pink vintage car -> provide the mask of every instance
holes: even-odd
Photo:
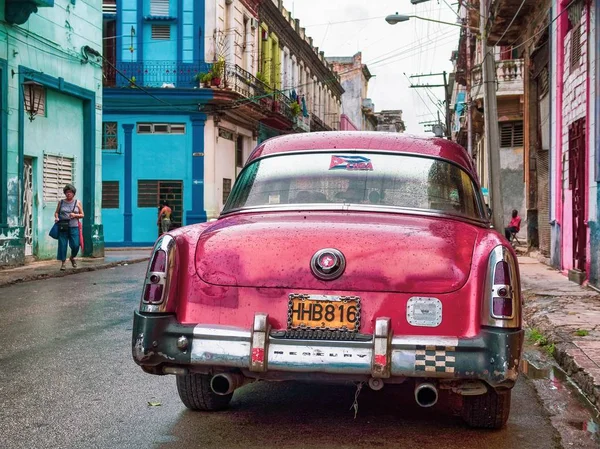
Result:
[[[235,389],[255,380],[308,380],[364,382],[377,391],[387,384],[412,382],[416,402],[426,408],[436,403],[440,389],[462,397],[461,414],[469,426],[499,428],[508,420],[512,388],[518,377],[523,338],[519,273],[515,253],[506,239],[491,228],[473,164],[463,148],[444,139],[408,137],[397,134],[356,132],[329,132],[271,138],[255,149],[244,167],[218,220],[182,228],[162,236],[156,243],[145,280],[139,311],[135,312],[132,345],[134,359],[148,374],[175,374],[180,398],[190,410],[215,410],[227,407]]]

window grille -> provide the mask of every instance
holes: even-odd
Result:
[[[581,25],[578,25],[572,29],[571,36],[571,53],[570,64],[571,72],[573,72],[579,68],[581,63],[582,50],[581,37],[581,32],[582,28]]]
[[[232,180],[227,178],[223,178],[223,187],[222,194],[223,204],[225,204],[231,192],[232,182]]]
[[[151,30],[151,38],[155,40],[170,40],[170,25],[152,25]]]
[[[179,180],[162,181],[160,180],[138,180],[138,199],[137,206],[140,208],[156,208],[158,216],[159,207],[163,201],[167,201],[172,209],[172,215],[171,220],[173,226],[178,227],[182,225],[183,207],[183,182]]]
[[[74,159],[66,157],[44,154],[43,159],[43,196],[44,202],[53,202],[61,200],[64,196],[63,191],[64,186],[68,183],[73,183],[74,179]]]
[[[102,148],[104,150],[114,150],[118,149],[117,130],[117,122],[103,122],[102,127],[103,125],[103,129]]]
[[[120,206],[119,198],[120,200],[119,189],[119,181],[102,181],[102,209],[118,209]]]
[[[183,123],[137,123],[137,134],[185,134],[186,130],[186,125]]]
[[[516,122],[509,122],[500,124],[500,148],[507,148],[522,147],[524,139],[523,136],[523,121],[518,121]]]
[[[102,11],[103,13],[114,14],[117,12],[116,4],[116,0],[103,0],[102,5]]]
[[[169,16],[169,0],[150,0],[150,14],[153,16]]]

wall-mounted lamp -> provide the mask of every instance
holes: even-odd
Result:
[[[43,86],[35,81],[23,81],[23,87],[24,103],[25,111],[29,116],[29,120],[33,121],[36,115],[39,113],[42,100],[43,100]]]

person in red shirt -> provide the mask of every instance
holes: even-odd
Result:
[[[517,233],[520,231],[521,219],[518,215],[518,211],[513,209],[512,214],[512,218],[509,224],[505,229],[505,237],[510,241],[511,234],[512,232]]]

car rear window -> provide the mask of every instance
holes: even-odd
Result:
[[[224,209],[224,214],[236,209],[288,205],[316,205],[331,204],[365,205],[373,207],[391,207],[442,211],[482,220],[482,213],[475,184],[466,172],[450,162],[433,158],[399,154],[350,153],[338,152],[317,153],[283,154],[257,160],[245,168],[236,182]]]

